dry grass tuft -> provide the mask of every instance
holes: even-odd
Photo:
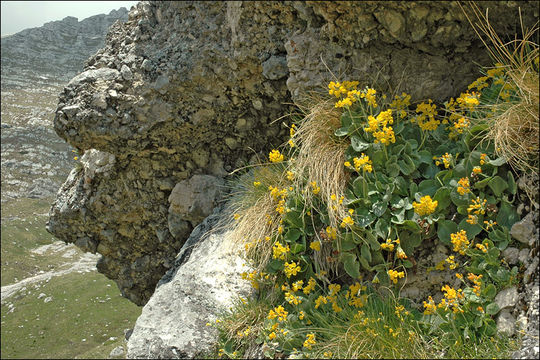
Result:
[[[271,258],[273,242],[264,240],[268,237],[274,238],[278,230],[280,215],[275,211],[276,205],[275,201],[268,190],[268,185],[285,187],[284,170],[282,164],[262,164],[253,168],[251,173],[241,176],[231,197],[229,204],[233,214],[238,214],[238,219],[233,219],[231,224],[233,241],[241,244],[252,243],[256,246],[249,246],[246,252],[248,258],[254,260],[257,270],[261,271]],[[253,185],[254,180],[261,183],[257,186]]]
[[[311,183],[315,182],[321,190],[317,195],[325,204],[337,203],[331,199],[332,194],[339,199],[344,193],[348,176],[344,168],[345,152],[349,144],[334,137],[334,131],[341,126],[340,119],[341,111],[335,108],[333,100],[319,100],[309,111],[299,126],[295,138],[300,147],[295,159],[291,164],[291,170],[297,175],[295,187],[302,189],[305,185],[304,194],[305,203],[308,208],[315,205]],[[347,215],[344,206],[333,207],[328,205],[328,211],[331,226],[338,228],[340,220]]]

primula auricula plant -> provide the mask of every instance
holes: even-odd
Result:
[[[336,108],[341,109],[340,125],[331,136],[348,145],[343,163],[348,179],[344,194],[332,194],[329,202],[321,197],[319,184],[294,171],[295,154],[302,145],[295,140],[296,126],[291,127],[290,151],[287,158],[276,149],[269,154],[270,167],[288,162],[285,183],[262,185],[258,178],[253,180],[254,187],[267,186],[274,206],[267,218],[279,219],[274,231],[260,240],[250,239],[245,250],[272,249],[264,270],[243,274],[256,288],[277,289],[280,294],[275,306],[268,314],[260,341],[276,343],[286,352],[302,351],[308,354],[317,344],[316,332],[291,331],[300,328],[308,328],[324,313],[349,316],[351,308],[359,312],[366,304],[369,287],[386,286],[398,288],[415,263],[415,250],[423,243],[438,239],[451,250],[451,255],[428,271],[452,271],[463,285],[456,289],[447,284],[441,284],[442,300],[437,304],[431,296],[423,301],[423,322],[438,323],[436,329],[453,335],[457,342],[495,334],[494,316],[499,310],[493,300],[498,291],[516,280],[517,267],[510,269],[498,256],[510,243],[509,229],[519,218],[513,206],[517,191],[516,181],[504,158],[495,156],[493,145],[479,139],[487,126],[482,120],[489,116],[490,108],[483,105],[513,101],[520,93],[508,82],[504,68],[498,63],[456,99],[450,99],[439,108],[431,99],[412,106],[410,94],[402,93],[389,101],[373,88],[358,89],[357,81],[331,82],[328,87]],[[329,209],[341,208],[345,216],[331,222]],[[329,273],[331,269],[343,269],[349,280],[343,281],[343,274]],[[311,192],[311,203],[304,201],[305,192]],[[241,222],[242,213],[236,215]]]

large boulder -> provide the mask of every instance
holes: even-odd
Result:
[[[360,80],[363,85],[372,84],[384,91],[393,83],[395,90],[410,92],[414,100],[430,98],[440,101],[459,94],[479,74],[477,64],[490,65],[488,53],[470,26],[457,2],[170,2],[139,2],[129,14],[128,22],[111,26],[104,48],[88,61],[83,74],[66,86],[60,97],[54,122],[56,133],[82,152],[94,149],[115,155],[115,162],[108,178],[96,172],[86,193],[80,185],[85,172],[78,172],[63,187],[51,211],[49,229],[54,235],[68,242],[89,238],[103,258],[98,265],[98,270],[117,282],[123,294],[136,303],[145,304],[161,276],[170,268],[190,229],[200,217],[186,218],[171,216],[167,200],[176,185],[197,175],[223,176],[234,169],[246,165],[254,154],[264,155],[286,139],[288,130],[283,121],[276,121],[293,110],[288,104],[295,102],[304,104],[310,92],[327,93],[324,85],[335,78]],[[520,32],[516,2],[481,2],[481,11],[490,6],[489,17],[502,37]],[[520,3],[524,26],[531,26],[538,18],[537,4],[532,1]],[[81,202],[66,207],[64,192]]]
[[[211,353],[217,340],[217,329],[206,324],[214,324],[219,314],[228,310],[239,296],[245,298],[253,296],[253,290],[249,282],[241,278],[240,273],[249,270],[238,254],[241,246],[233,242],[229,231],[219,230],[220,211],[215,211],[213,215],[197,226],[178,255],[174,266],[160,282],[155,292],[143,309],[128,340],[128,358],[200,358]]]

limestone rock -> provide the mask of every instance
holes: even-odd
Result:
[[[495,298],[495,302],[499,307],[501,309],[509,308],[513,308],[517,303],[518,299],[518,292],[516,287],[512,285],[512,287],[501,290],[496,296]]]
[[[200,223],[203,219],[210,215],[220,197],[222,190],[223,180],[217,177],[208,175],[195,175],[188,180],[181,181],[175,186],[168,199],[170,204],[169,209],[169,214],[175,214],[184,219],[196,224]]]
[[[525,216],[522,220],[514,224],[511,229],[510,233],[514,238],[522,243],[527,244],[534,243],[536,239],[535,234],[535,226],[533,220],[533,213],[531,212]]]
[[[503,334],[510,337],[514,335],[515,331],[515,327],[516,321],[514,317],[509,309],[505,309],[500,312],[497,318],[496,325],[497,323],[497,331],[499,334]]]
[[[239,296],[246,297],[253,295],[251,285],[240,277],[241,272],[250,270],[244,265],[244,260],[238,256],[239,246],[232,243],[229,231],[221,232],[213,231],[209,236],[205,228],[201,229],[202,224],[195,230],[180,253],[174,269],[168,272],[168,276],[161,281],[152,297],[144,307],[129,339],[127,358],[198,358],[210,352],[217,340],[217,330],[205,324],[214,322],[220,311],[227,311],[232,304],[232,300]]]
[[[502,255],[505,260],[508,264],[513,265],[517,264],[519,260],[519,249],[518,249],[514,247],[507,247],[502,253]]]

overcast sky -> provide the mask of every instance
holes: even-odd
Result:
[[[1,36],[16,33],[27,28],[39,27],[48,22],[52,21],[61,20],[67,16],[72,16],[77,17],[79,21],[91,16],[99,14],[108,13],[112,10],[124,7],[128,10],[139,1],[1,1]]]

